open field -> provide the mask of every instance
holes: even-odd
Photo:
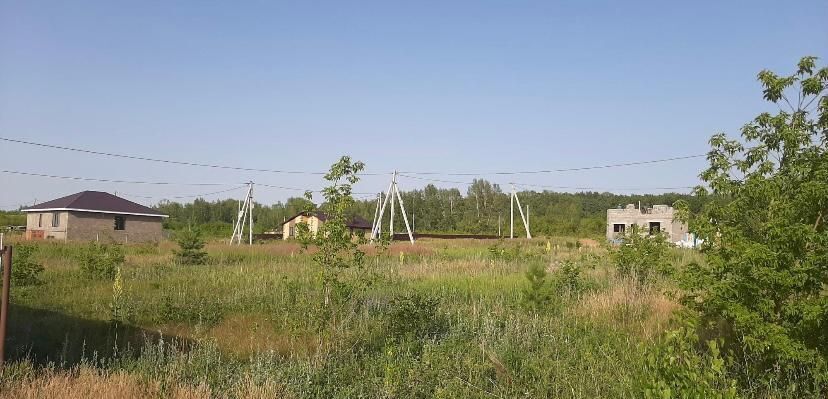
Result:
[[[379,256],[373,248],[366,248],[371,285],[331,317],[323,317],[317,267],[296,244],[282,242],[231,248],[219,243],[208,245],[209,266],[174,266],[173,244],[128,247],[122,274],[123,295],[120,299],[127,321],[115,324],[112,320],[113,281],[91,280],[80,273],[74,259],[75,245],[42,243],[35,256],[46,268],[43,285],[13,289],[8,352],[13,360],[2,379],[2,395],[6,397],[100,396],[243,397],[553,397],[637,397],[646,373],[645,351],[668,325],[678,305],[665,294],[671,286],[663,280],[643,290],[616,275],[608,264],[606,248],[579,246],[574,239],[558,238],[510,242],[460,240],[395,243]],[[528,264],[541,264],[548,270],[553,290],[549,303],[533,311],[522,305]],[[577,292],[561,283],[558,269],[563,261],[573,261],[582,271]],[[672,257],[677,264],[697,258],[694,253],[677,250]],[[410,322],[420,335],[395,327]]]

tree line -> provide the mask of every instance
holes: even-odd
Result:
[[[475,179],[463,194],[458,188],[439,188],[430,184],[421,189],[400,192],[406,208],[406,214],[415,231],[425,233],[509,234],[510,195],[498,185],[483,179]],[[692,195],[676,193],[625,195],[603,192],[581,192],[575,193],[522,191],[517,194],[530,222],[532,233],[538,235],[567,235],[602,236],[605,229],[607,209],[640,202],[643,207],[658,204],[672,204],[678,200],[685,200],[693,211],[700,210],[702,202]],[[190,226],[199,226],[207,234],[229,234],[238,211],[238,200],[230,199],[211,201],[197,199],[190,203],[163,201],[154,207],[171,217],[166,221],[166,228],[175,230]],[[293,197],[283,202],[267,205],[257,203],[254,209],[254,227],[257,233],[277,229],[285,220],[314,205],[305,198]],[[351,216],[357,215],[368,220],[373,220],[376,204],[375,200],[357,200],[349,211]],[[394,231],[403,232],[405,228],[402,216],[398,207]],[[516,234],[523,235],[519,214],[515,208]],[[387,210],[383,226],[388,226],[390,217]],[[317,208],[323,210],[327,207],[323,202]]]

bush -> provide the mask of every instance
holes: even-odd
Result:
[[[20,245],[13,248],[12,259],[11,278],[12,284],[20,286],[31,285],[39,285],[43,283],[39,278],[40,274],[44,271],[44,267],[33,260],[32,255],[36,249],[32,246]],[[3,267],[0,267],[1,272]]]
[[[645,382],[644,387],[643,398],[717,398],[724,399],[737,398],[736,381],[727,376],[725,362],[721,355],[719,344],[715,341],[707,341],[707,352],[700,352],[696,349],[698,342],[698,338],[692,331],[683,328],[668,332],[658,345],[647,350],[647,366],[649,380]]]
[[[203,239],[199,230],[192,229],[182,231],[176,234],[176,240],[181,250],[175,252],[176,257],[178,262],[183,265],[201,265],[206,263],[208,255],[203,249],[205,245],[205,241]]]
[[[623,236],[621,246],[614,254],[614,263],[620,275],[626,277],[632,277],[641,285],[647,284],[656,272],[667,273],[670,269],[667,253],[670,244],[663,233],[658,233],[650,235],[642,235],[639,226],[632,226],[631,230]]]
[[[439,300],[417,293],[406,295],[398,295],[389,302],[389,306],[384,318],[386,337],[392,341],[398,342],[409,341],[420,341],[428,339],[435,339],[448,331],[448,322],[445,316],[439,312]]]
[[[79,255],[77,255],[81,270],[86,277],[94,279],[114,279],[118,268],[124,263],[125,258],[123,249],[120,245],[116,244],[111,245],[98,243],[91,243],[81,249]]]

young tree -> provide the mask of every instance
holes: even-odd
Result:
[[[739,368],[741,380],[754,386],[783,387],[791,393],[825,395],[828,384],[828,234],[825,227],[828,213],[828,98],[826,91],[828,68],[816,69],[816,57],[804,57],[793,75],[781,76],[769,71],[759,72],[758,79],[764,88],[764,98],[781,108],[776,114],[763,113],[742,128],[742,140],[729,139],[723,134],[714,135],[710,141],[712,149],[707,156],[711,166],[700,175],[710,188],[697,188],[697,194],[708,201],[701,213],[691,220],[691,228],[704,242],[705,264],[688,269],[683,284],[685,289],[684,304],[699,315],[700,327],[706,335],[722,338],[726,349]]]
[[[343,156],[338,162],[332,165],[329,172],[324,177],[331,184],[322,190],[327,218],[313,237],[303,233],[303,244],[305,248],[310,244],[315,244],[319,249],[312,259],[322,268],[322,282],[324,294],[324,306],[327,307],[331,301],[332,290],[336,289],[338,294],[347,296],[349,289],[339,278],[340,271],[354,267],[361,268],[364,264],[365,253],[358,249],[358,244],[352,240],[351,233],[347,225],[348,209],[355,203],[352,194],[352,185],[359,181],[358,173],[364,169],[364,164],[358,161],[354,163],[349,156]],[[306,197],[310,200],[311,194],[306,192]]]
[[[174,252],[179,263],[183,265],[200,265],[206,263],[208,255],[203,249],[205,245],[205,241],[203,239],[199,230],[195,229],[188,229],[177,233],[175,237],[180,249],[180,250]]]

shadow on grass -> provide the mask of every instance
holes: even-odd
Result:
[[[159,332],[148,330],[133,326],[97,320],[84,319],[49,310],[37,309],[10,303],[6,344],[6,359],[11,361],[27,359],[33,363],[43,365],[50,362],[62,367],[69,367],[78,363],[82,360],[91,358],[104,359],[127,356],[137,357],[145,345],[154,345],[163,337]],[[194,342],[178,337],[164,335],[165,346],[170,343],[183,350],[191,348]]]

